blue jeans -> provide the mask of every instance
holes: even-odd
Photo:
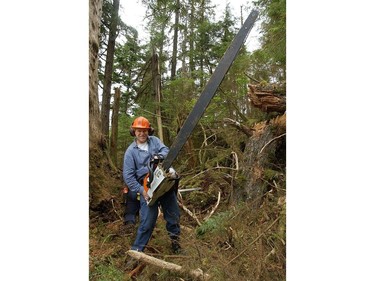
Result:
[[[159,198],[152,206],[148,206],[143,196],[141,194],[140,199],[141,208],[140,211],[140,224],[138,229],[136,238],[131,248],[132,250],[143,251],[148,242],[151,237],[153,230],[155,226],[158,214],[158,208],[159,204],[161,205],[166,223],[166,227],[169,237],[175,239],[180,236],[180,226],[179,222],[180,218],[180,212],[177,200],[176,192],[175,188],[173,188]]]
[[[137,193],[133,191],[129,190],[127,196],[127,200],[125,208],[124,222],[125,224],[130,223],[135,224],[136,220],[136,217],[139,211],[140,207],[140,203],[137,199]]]

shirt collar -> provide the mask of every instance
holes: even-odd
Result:
[[[133,145],[133,148],[135,148],[139,149],[138,145],[136,141],[136,138],[135,138],[132,145]],[[150,142],[150,136],[148,136],[147,141],[148,145]]]

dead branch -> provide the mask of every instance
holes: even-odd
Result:
[[[190,276],[199,280],[207,280],[211,277],[207,274],[204,274],[202,270],[198,268],[199,269],[188,270],[190,269],[185,269],[181,266],[173,263],[167,262],[163,260],[152,257],[142,252],[134,251],[135,250],[130,250],[126,252],[132,257],[143,262],[168,270],[175,272],[183,273],[187,273]]]
[[[114,212],[117,214],[120,219],[121,221],[122,219],[122,218],[118,213],[114,205],[114,200],[115,199],[111,198],[111,201]]]
[[[240,256],[245,252],[247,251],[249,247],[262,237],[266,231],[267,231],[278,221],[280,217],[278,217],[257,237],[248,245],[246,246],[244,250],[240,252],[240,253],[227,263],[226,266],[227,266],[236,259]]]
[[[142,269],[143,270],[145,266],[146,265],[142,263],[140,264],[129,273],[129,277],[133,278],[134,277],[141,273]]]
[[[178,202],[179,206],[189,215],[196,221],[199,226],[201,226],[201,223],[194,213],[193,213],[184,205],[179,201]]]
[[[229,118],[224,118],[223,121],[229,125],[233,127],[234,127],[240,131],[244,133],[249,137],[251,137],[253,133],[253,129],[249,128],[248,127],[244,125],[239,122]]]
[[[236,168],[226,167],[216,166],[218,167],[213,167],[202,171],[191,178],[192,179],[208,171],[216,169],[226,169],[233,170],[237,170]],[[230,176],[229,174],[228,176]]]
[[[194,191],[200,190],[203,188],[198,187],[196,188],[179,188],[178,191],[180,193]]]
[[[217,208],[220,202],[221,192],[219,191],[218,195],[218,199],[216,204],[213,208],[211,212],[210,212],[208,216],[207,216],[202,220],[206,221],[210,218]]]
[[[272,139],[264,145],[260,151],[259,151],[258,155],[260,155],[266,146],[268,145],[275,140],[281,137],[286,135],[286,133],[284,133]]]
[[[239,168],[239,163],[237,154],[236,154],[233,150],[231,154],[233,154],[235,159],[235,165],[236,163],[235,167],[235,171],[236,169],[238,172]]]
[[[250,79],[256,82],[256,83],[260,83],[262,82],[252,77],[246,73],[244,74]]]

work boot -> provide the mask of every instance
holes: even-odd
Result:
[[[182,250],[182,249],[178,240],[178,238],[174,238],[176,239],[172,239],[171,248],[172,246],[172,252],[175,254],[180,254]]]

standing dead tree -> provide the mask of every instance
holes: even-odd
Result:
[[[224,120],[229,124],[236,127],[239,131],[245,134],[249,137],[246,143],[242,166],[242,173],[246,179],[244,188],[236,190],[234,194],[236,198],[246,198],[255,202],[253,207],[259,207],[261,203],[261,198],[268,188],[264,181],[269,174],[276,174],[281,172],[275,170],[277,165],[281,166],[285,166],[286,129],[286,101],[285,90],[283,87],[269,86],[264,86],[260,85],[249,85],[249,89],[248,96],[251,102],[252,107],[255,107],[266,113],[280,113],[277,116],[269,120],[262,121],[254,124],[250,127],[231,120]],[[285,168],[282,168],[281,174],[285,172]]]

